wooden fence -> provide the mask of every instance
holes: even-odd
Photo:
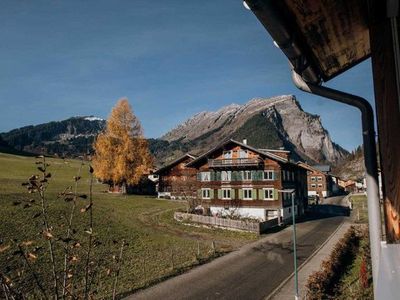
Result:
[[[222,218],[210,216],[206,216],[186,213],[178,212],[174,212],[174,219],[178,221],[189,221],[208,225],[229,228],[237,229],[252,232],[261,233],[265,231],[270,228],[278,225],[278,218],[262,222],[252,221],[235,220],[226,218]]]

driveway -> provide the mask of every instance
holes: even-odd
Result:
[[[134,294],[126,298],[131,300],[140,299],[158,299],[162,300],[191,299],[262,299],[269,294],[285,279],[293,272],[292,231],[292,227],[290,226],[280,231],[268,234],[254,243],[244,246],[239,250],[231,253],[181,275]],[[344,220],[346,216],[335,216],[320,219],[306,220],[297,224],[298,260],[298,265],[305,261],[337,228]],[[328,200],[329,205],[339,205],[343,197],[333,197]]]

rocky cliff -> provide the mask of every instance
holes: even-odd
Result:
[[[292,151],[297,158],[301,158],[310,162],[327,163],[336,164],[346,156],[348,152],[333,142],[327,132],[322,125],[320,117],[303,111],[299,103],[293,95],[285,95],[269,98],[260,98],[254,99],[243,105],[233,104],[224,107],[214,112],[202,112],[195,115],[160,138],[166,142],[164,153],[160,153],[163,160],[168,160],[176,157],[180,152],[191,151],[195,153],[200,153],[228,138],[242,139],[247,138],[249,144],[261,148],[276,148],[283,147]],[[168,150],[171,144],[175,145],[173,151]]]

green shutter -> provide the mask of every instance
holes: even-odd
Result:
[[[210,199],[214,199],[214,189],[210,189]]]
[[[235,194],[235,189],[231,189],[231,199],[234,199],[232,200],[236,199]]]
[[[264,189],[259,189],[258,192],[258,198],[259,200],[263,200],[264,199],[263,190]]]
[[[214,171],[211,171],[210,174],[210,181],[215,181],[216,179],[216,175]]]
[[[257,179],[257,171],[253,170],[251,172],[251,177],[252,181],[258,180]]]
[[[257,190],[258,189],[252,189],[252,198],[253,200],[257,200],[258,199]]]
[[[222,199],[222,190],[220,189],[218,189],[218,199]]]
[[[217,172],[216,173],[216,181],[221,181],[221,172],[219,171]]]
[[[274,189],[274,200],[279,200],[278,190],[276,189]]]
[[[197,195],[198,199],[201,199],[202,197],[202,190],[200,189],[198,190],[197,191]]]
[[[238,176],[239,174],[238,179],[239,181],[243,181],[243,172],[245,171],[238,171]]]
[[[244,190],[240,189],[238,191],[238,197],[240,200],[243,199],[243,191]]]
[[[197,175],[197,180],[200,181],[201,181],[201,172],[198,172]]]
[[[236,181],[237,179],[237,171],[232,171],[232,173],[231,177],[232,175],[231,179],[232,181]]]
[[[262,170],[260,170],[256,173],[258,173],[258,180],[261,181],[263,180],[263,175],[264,171]]]
[[[280,180],[280,176],[281,172],[282,171],[278,170],[274,172],[274,177],[273,175],[274,180]]]

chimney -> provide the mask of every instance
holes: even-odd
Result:
[[[243,144],[246,145],[247,145],[247,139],[245,139],[247,138],[243,139]]]

